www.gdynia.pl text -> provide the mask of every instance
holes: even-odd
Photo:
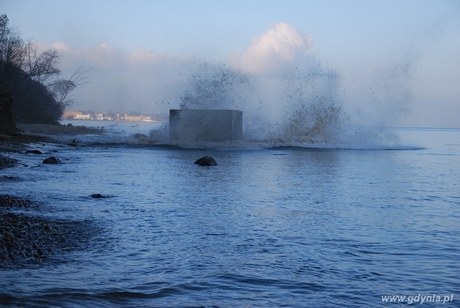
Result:
[[[414,295],[406,296],[402,295],[398,295],[380,296],[383,303],[387,302],[390,303],[405,303],[409,304],[418,303],[422,304],[427,303],[446,303],[453,302],[454,294],[444,295],[433,294],[429,295],[425,295],[417,294],[419,295]]]

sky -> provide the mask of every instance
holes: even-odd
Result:
[[[261,108],[267,110],[266,114],[282,113],[289,105],[284,100],[294,88],[284,87],[288,76],[334,76],[335,86],[321,91],[334,91],[347,112],[358,124],[433,127],[460,127],[460,0],[394,0],[340,1],[286,0],[282,1],[260,0],[180,0],[157,1],[153,0],[110,1],[96,0],[0,0],[0,13],[8,16],[10,24],[24,40],[34,42],[42,51],[53,47],[59,51],[62,76],[68,78],[77,70],[87,72],[85,81],[71,95],[77,103],[71,108],[79,110],[152,113],[167,115],[170,108],[179,108],[183,94],[194,75],[204,75],[203,62],[210,67],[224,67],[251,75],[254,81],[253,90],[244,108]]]

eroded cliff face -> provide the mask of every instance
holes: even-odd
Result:
[[[13,116],[12,117],[11,107],[13,103],[13,99],[12,95],[6,92],[0,92],[0,131],[11,133],[15,133],[17,130],[15,122]]]

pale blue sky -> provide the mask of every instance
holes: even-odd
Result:
[[[113,55],[116,62],[124,58],[133,59],[133,51],[144,49],[168,62],[194,58],[234,65],[236,59],[248,53],[255,39],[272,29],[270,25],[284,23],[296,31],[312,39],[312,43],[298,47],[307,49],[323,66],[338,72],[341,76],[344,99],[350,105],[368,105],[363,109],[372,109],[372,103],[381,104],[386,98],[370,99],[366,98],[365,90],[377,71],[394,67],[405,61],[411,62],[412,70],[407,77],[412,95],[410,111],[399,124],[403,125],[460,127],[460,1],[455,0],[355,1],[248,1],[156,1],[40,0],[1,0],[0,13],[7,13],[11,26],[16,26],[22,37],[47,46],[60,42],[66,45],[59,50],[62,56],[63,72],[69,74],[86,54],[97,52],[101,57],[108,57],[106,53]],[[111,63],[112,70],[103,71],[108,64],[92,71],[91,85],[86,85],[86,93],[81,89],[75,93],[79,108],[102,107],[109,109],[115,98],[95,92],[97,87],[107,94],[110,85],[102,82],[114,77],[110,75],[116,65]],[[140,91],[158,79],[161,69],[157,69],[150,77],[137,75],[124,85],[126,91]],[[132,110],[142,109],[146,113],[157,112],[147,98],[153,93],[147,92],[138,99],[132,99]],[[134,74],[130,61],[127,67],[119,68],[118,83]],[[104,51],[99,51],[101,44],[105,44]],[[135,79],[140,81],[137,85],[131,85]],[[172,97],[165,94],[158,94],[163,98]],[[112,109],[118,108],[123,103],[117,103]],[[89,61],[82,61],[83,65],[88,66]],[[155,89],[165,88],[164,84]],[[162,110],[171,106],[164,105]]]

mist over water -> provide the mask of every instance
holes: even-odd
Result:
[[[423,51],[423,44],[428,38],[409,40],[405,46],[400,45],[400,53],[382,61],[374,67],[366,67],[366,63],[351,76],[347,72],[324,64],[312,50],[313,39],[306,33],[302,33],[285,23],[272,25],[271,29],[255,39],[245,53],[227,63],[219,63],[197,59],[190,59],[177,66],[179,77],[159,95],[167,98],[170,109],[232,109],[243,111],[243,140],[230,143],[237,147],[268,147],[285,146],[327,148],[358,148],[362,149],[397,148],[408,146],[389,128],[401,125],[410,113],[413,98],[414,74]],[[169,143],[169,128],[167,124],[159,129],[151,130],[149,142]],[[194,141],[183,140],[179,146],[196,147]]]
[[[199,63],[189,77],[186,85],[185,85],[180,98],[181,103],[180,107],[184,109],[236,109],[243,108],[250,104],[250,91],[253,81],[253,77],[246,73],[231,68],[223,64]]]
[[[278,23],[255,39],[245,53],[226,64],[194,59],[181,64],[180,77],[172,87],[174,91],[170,103],[172,109],[234,109],[243,111],[243,140],[232,144],[239,147],[252,146],[270,147],[283,146],[334,148],[397,148],[407,146],[390,128],[400,126],[410,114],[417,65],[432,35],[415,36],[399,47],[400,51],[369,68],[364,61],[351,76],[337,68],[325,65],[312,50],[313,38],[306,33],[302,33],[285,23]],[[152,131],[149,138],[153,142],[169,143],[167,124],[160,129]],[[191,141],[183,146],[194,146]]]
[[[233,146],[256,146],[269,147],[284,146],[334,148],[389,148],[401,146],[398,135],[384,128],[397,124],[399,119],[408,113],[408,104],[411,98],[410,77],[414,60],[410,59],[389,69],[380,69],[376,71],[368,91],[361,96],[361,104],[345,101],[341,72],[323,67],[313,56],[285,66],[281,73],[275,72],[260,74],[247,72],[221,63],[216,64],[204,62],[196,63],[188,67],[187,77],[180,90],[180,109],[234,109],[243,111],[243,142],[233,142]],[[150,139],[155,142],[168,142],[168,125],[150,132]]]

